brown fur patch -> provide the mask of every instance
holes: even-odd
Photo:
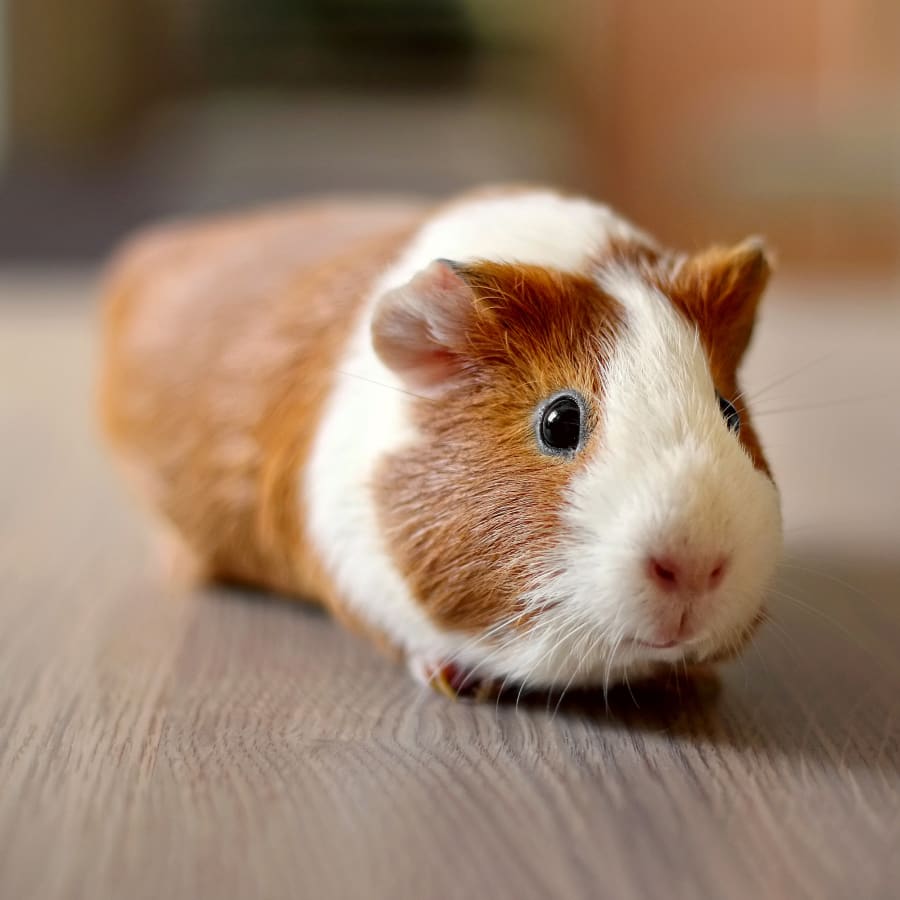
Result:
[[[484,262],[460,270],[476,294],[463,345],[454,349],[461,363],[451,386],[436,400],[417,400],[413,415],[428,440],[398,452],[384,462],[376,480],[376,500],[395,561],[408,580],[415,597],[441,627],[479,629],[517,612],[517,604],[533,577],[534,560],[555,544],[560,524],[561,492],[588,454],[569,460],[541,454],[534,437],[534,415],[541,401],[565,387],[579,391],[588,403],[592,440],[598,440],[596,398],[601,395],[600,363],[603,350],[614,338],[620,311],[617,303],[601,292],[592,279],[526,266]]]

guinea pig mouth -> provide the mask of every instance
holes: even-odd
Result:
[[[649,656],[655,659],[677,661],[687,657],[693,649],[689,640],[671,640],[659,642],[653,642],[634,637],[625,638],[623,642],[641,654]]]
[[[680,646],[683,642],[676,640],[670,640],[662,642],[651,642],[638,639],[633,639],[633,643],[641,647],[654,650],[668,650]]]
[[[712,640],[708,634],[695,633],[680,639],[661,641],[653,641],[635,637],[627,637],[622,640],[622,644],[635,659],[665,664],[672,664],[708,662],[733,658],[745,645],[748,638],[746,628],[740,635],[721,641]]]

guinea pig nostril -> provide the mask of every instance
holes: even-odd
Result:
[[[721,559],[709,573],[708,583],[708,587],[712,589],[718,586],[721,582],[724,576],[727,566],[727,560]]]
[[[674,589],[678,583],[678,575],[677,566],[669,560],[662,560],[655,558],[651,558],[649,562],[649,573],[652,580],[659,586],[666,590]]]

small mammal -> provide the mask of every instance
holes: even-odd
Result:
[[[691,255],[671,253],[603,205],[541,189],[481,191],[431,209],[409,213],[375,235],[346,239],[342,251],[314,261],[302,258],[328,210],[180,226],[138,238],[113,267],[107,292],[100,394],[105,430],[137,489],[202,575],[261,586],[323,603],[338,617],[404,658],[415,676],[445,691],[506,683],[541,689],[611,683],[667,664],[720,659],[738,652],[759,623],[781,543],[780,501],[736,379],[770,269],[766,251],[756,239]]]

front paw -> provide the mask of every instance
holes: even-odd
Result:
[[[409,661],[410,670],[417,681],[454,700],[461,697],[480,701],[495,697],[499,692],[499,686],[495,680],[475,677],[473,673],[453,662],[438,661],[424,657],[411,657]]]

